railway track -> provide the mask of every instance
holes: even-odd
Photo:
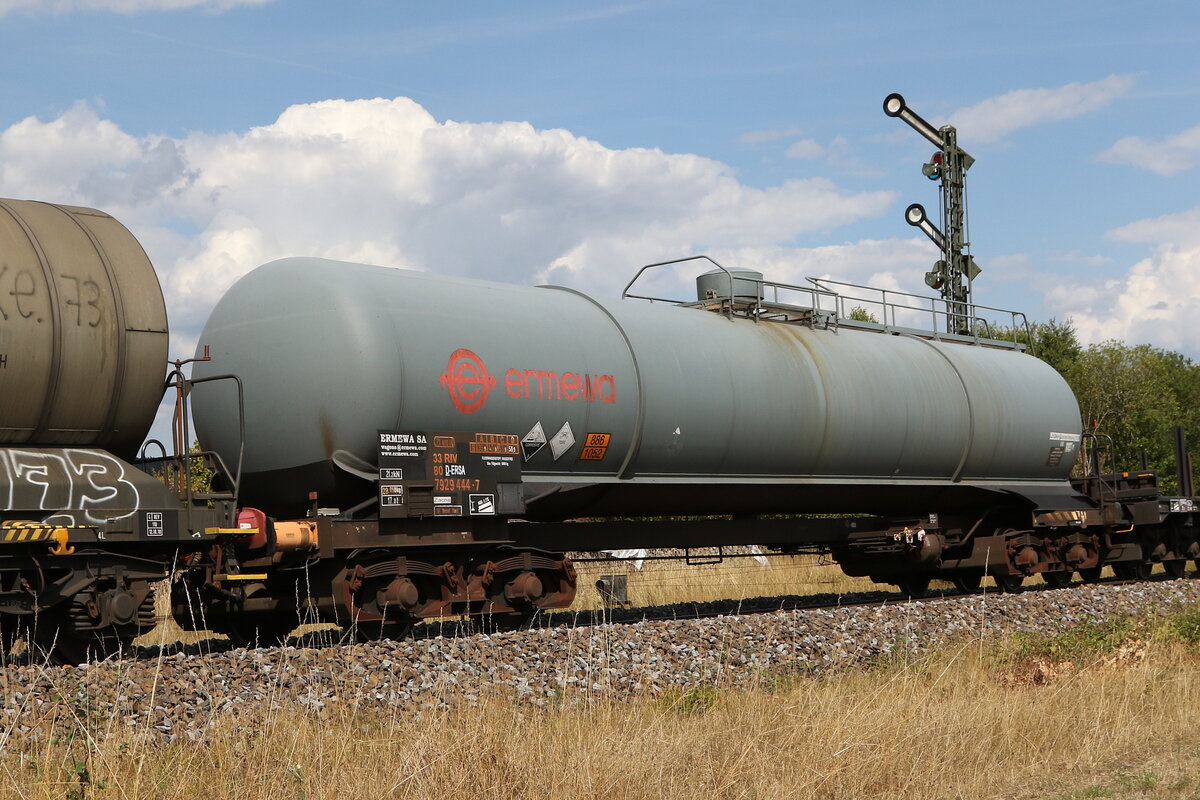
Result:
[[[724,617],[763,615],[776,612],[830,609],[879,608],[919,602],[923,604],[951,603],[988,596],[1003,597],[1072,591],[1087,585],[1113,587],[1160,583],[1172,580],[1172,576],[1157,574],[1146,580],[1109,578],[1095,583],[1076,581],[1061,587],[1048,584],[1025,585],[1017,593],[1003,591],[996,587],[985,587],[975,592],[963,592],[954,588],[933,588],[918,598],[896,591],[865,591],[803,595],[784,595],[632,607],[538,613],[518,626],[507,620],[494,620],[487,617],[457,618],[419,622],[412,627],[401,641],[426,641],[436,639],[455,639],[523,631],[633,624],[651,622],[712,620]],[[325,648],[376,641],[391,641],[390,637],[357,636],[346,630],[331,626],[315,629],[311,626],[301,626],[310,629],[289,636],[282,645],[265,645],[264,649],[275,647]],[[226,638],[210,638],[191,642],[138,647],[127,658],[144,661],[182,653],[189,656],[229,652],[242,646]],[[1200,579],[1198,571],[1188,577]]]

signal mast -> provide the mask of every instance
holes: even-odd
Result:
[[[941,251],[942,257],[925,276],[926,284],[939,291],[947,306],[946,330],[950,333],[969,333],[971,320],[970,297],[972,282],[981,271],[974,261],[967,238],[965,194],[965,175],[975,160],[957,145],[957,133],[954,126],[948,125],[936,128],[910,109],[901,94],[893,93],[886,97],[883,104],[885,115],[898,117],[939,149],[922,168],[922,173],[931,180],[941,180],[941,229],[929,220],[923,205],[915,203],[906,208],[905,219],[910,225],[920,228]]]

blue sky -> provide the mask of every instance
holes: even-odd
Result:
[[[927,120],[958,125],[960,144],[977,159],[968,181],[973,252],[985,271],[976,284],[976,302],[1023,309],[1036,319],[1071,318],[1086,341],[1116,338],[1200,354],[1200,195],[1195,188],[1200,160],[1200,11],[1185,2],[966,3],[945,19],[945,3],[458,3],[153,0],[0,0],[0,195],[93,205],[117,216],[140,238],[160,272],[172,317],[175,353],[189,353],[212,304],[232,281],[263,261],[287,255],[319,255],[524,283],[553,282],[613,295],[641,264],[701,252],[786,282],[817,274],[918,292],[935,253],[901,215],[911,201],[936,209],[936,187],[919,173],[932,147],[880,109],[886,94],[899,91]]]

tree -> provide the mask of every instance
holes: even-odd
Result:
[[[1035,322],[1030,325],[1035,355],[1056,369],[1061,374],[1066,375],[1081,356],[1083,349],[1078,340],[1076,332],[1070,320],[1061,323],[1052,317],[1048,322]]]
[[[850,312],[848,318],[852,320],[865,322],[878,323],[878,319],[863,306],[859,305],[853,307]]]
[[[198,441],[194,441],[189,451],[190,461],[189,465],[191,490],[196,493],[207,493],[213,491],[213,482],[215,475],[215,471],[205,459],[200,457],[202,450]]]
[[[1087,347],[1067,369],[1066,375],[1079,403],[1085,430],[1112,438],[1113,449],[1102,469],[1108,472],[1137,469],[1139,451],[1146,450],[1151,468],[1159,471],[1164,488],[1175,486],[1171,428],[1181,422],[1182,414],[1174,384],[1182,379],[1178,371],[1187,359],[1146,345],[1129,346],[1114,339]]]
[[[1186,441],[1194,463],[1200,466],[1200,366],[1181,354],[1168,351],[1160,351],[1167,366],[1171,390],[1174,395],[1179,414],[1174,424],[1180,425],[1184,428]],[[1174,464],[1172,460],[1170,475],[1175,475]]]
[[[1193,461],[1200,465],[1200,366],[1182,354],[1146,345],[1132,346],[1113,340],[1083,348],[1070,321],[1060,322],[1052,318],[1047,322],[1031,322],[1028,328],[992,328],[988,338],[1031,343],[1034,354],[1056,369],[1069,383],[1079,403],[1084,430],[1112,438],[1113,452],[1104,457],[1103,471],[1126,471],[1138,468],[1140,451],[1147,451],[1149,467],[1157,472],[1164,493],[1178,492],[1172,430],[1175,425],[1183,426]],[[1079,463],[1077,473],[1086,468],[1086,463]]]
[[[1065,376],[1083,351],[1075,330],[1070,320],[1059,322],[1052,317],[1048,322],[1030,322],[1028,328],[994,327],[984,334],[988,338],[1005,341],[1017,341],[1032,346],[1033,353]]]

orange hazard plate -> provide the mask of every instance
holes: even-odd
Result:
[[[588,433],[585,439],[579,460],[601,460],[605,457],[607,449],[612,437],[610,433]]]

